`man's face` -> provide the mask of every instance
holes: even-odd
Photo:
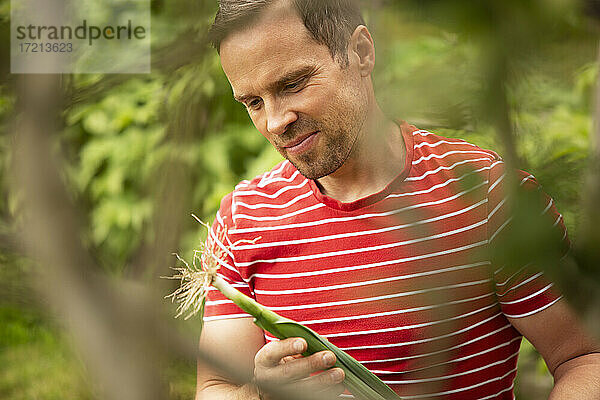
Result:
[[[356,60],[350,55],[350,66],[343,68],[331,55],[328,48],[314,40],[293,8],[280,2],[267,9],[256,23],[227,37],[222,43],[220,51],[222,65],[233,89],[235,98],[245,105],[255,126],[283,156],[287,159],[305,176],[311,179],[317,179],[335,172],[351,155],[353,147],[364,123],[367,112],[367,98]]]

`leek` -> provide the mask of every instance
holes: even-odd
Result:
[[[186,266],[179,268],[173,268],[180,273],[168,278],[181,280],[181,285],[176,291],[167,297],[179,303],[177,318],[187,312],[186,320],[198,312],[202,317],[208,287],[212,285],[243,310],[254,317],[254,323],[262,329],[281,339],[292,337],[300,337],[307,341],[308,346],[304,356],[310,355],[323,350],[328,350],[334,353],[336,357],[335,367],[341,368],[346,375],[343,383],[348,390],[359,399],[370,400],[382,400],[401,399],[394,391],[355,359],[312,330],[290,319],[283,317],[268,309],[236,289],[217,274],[218,268],[217,260],[221,258],[225,253],[223,242],[224,231],[217,229],[215,237],[210,231],[206,246],[194,252],[193,261],[191,266],[184,260],[177,256]],[[200,267],[196,264],[200,260]]]

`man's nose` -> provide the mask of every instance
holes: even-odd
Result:
[[[277,135],[284,133],[289,125],[297,120],[297,114],[288,107],[280,102],[272,102],[269,104],[265,104],[267,115],[267,130],[270,134]]]

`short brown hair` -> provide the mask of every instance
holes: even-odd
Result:
[[[337,58],[343,65],[347,65],[348,61],[346,50],[349,39],[357,26],[365,24],[356,0],[292,0],[291,2],[302,19],[308,31],[317,42],[326,45],[329,49],[332,57]],[[209,33],[209,37],[213,46],[219,51],[221,42],[230,34],[251,24],[265,8],[278,0],[220,0],[219,9]]]

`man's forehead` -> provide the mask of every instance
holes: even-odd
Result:
[[[321,64],[318,60],[317,54],[323,57],[329,56],[327,49],[316,49],[311,47],[312,52],[302,48],[295,51],[291,48],[281,49],[278,45],[267,48],[266,54],[262,54],[258,51],[255,52],[253,48],[248,48],[240,52],[230,49],[221,53],[221,61],[224,72],[232,84],[246,82],[252,84],[273,84],[277,82],[295,78],[302,74],[306,74],[312,70],[316,69]]]

